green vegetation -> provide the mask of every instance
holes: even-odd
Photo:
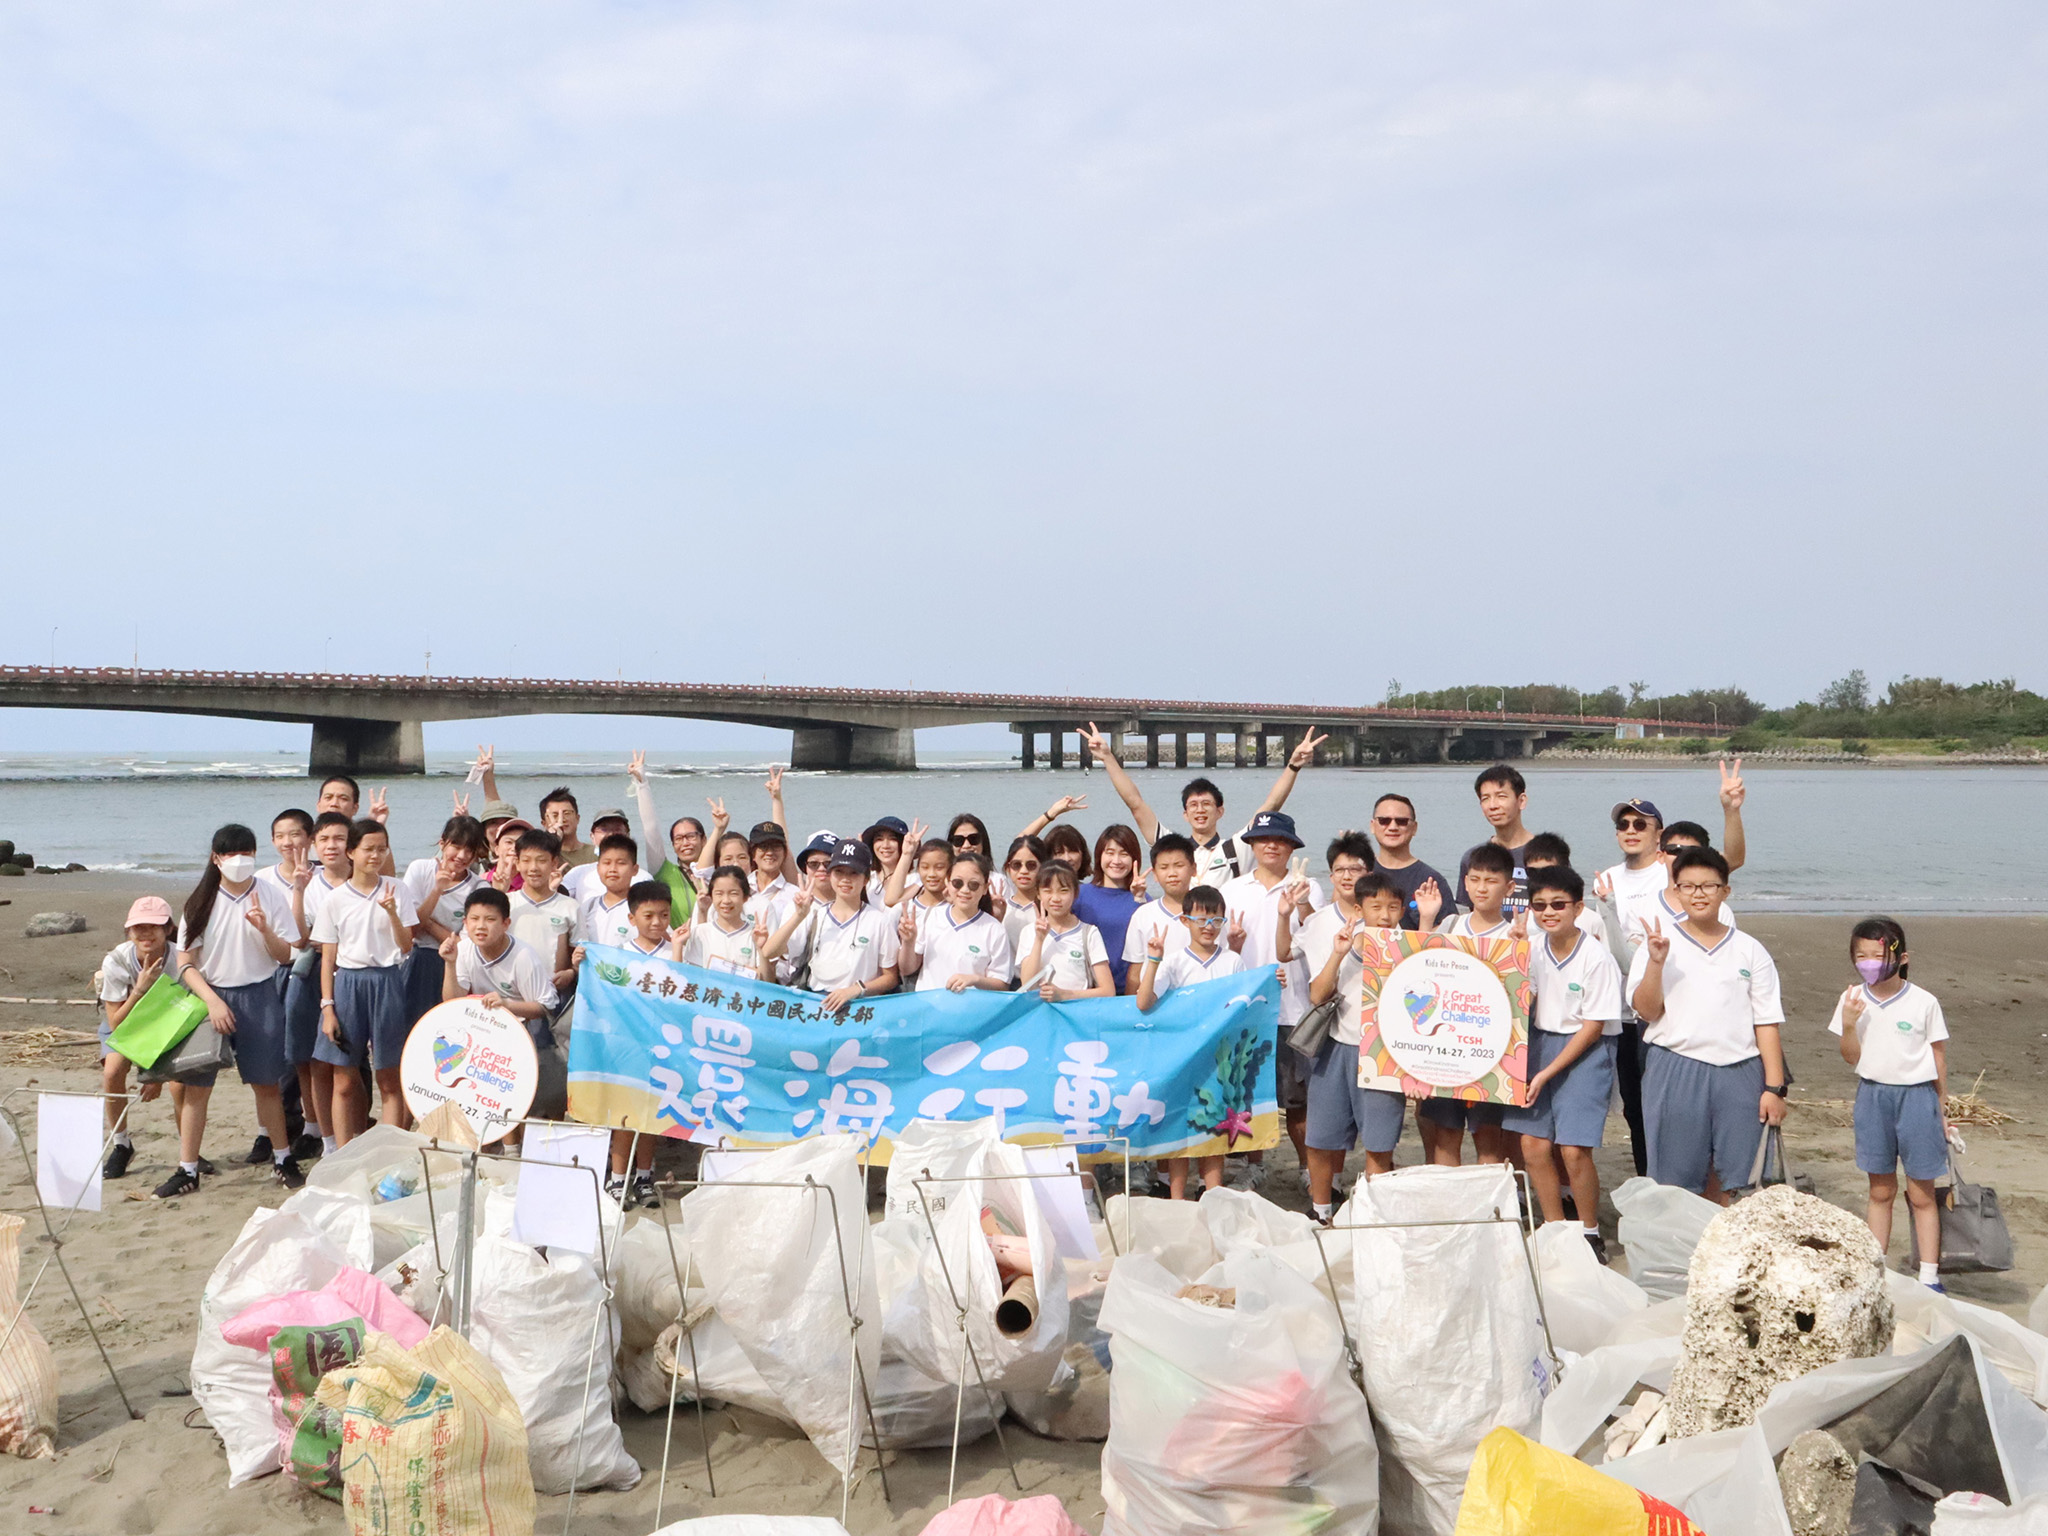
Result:
[[[1770,709],[1739,688],[1697,689],[1682,694],[1650,695],[1642,682],[1585,691],[1561,685],[1480,685],[1409,693],[1390,680],[1385,701],[1389,707],[1623,717],[1642,720],[1653,729],[1657,720],[1715,723],[1727,731],[1725,746],[1730,751],[1806,750],[1837,751],[1854,755],[1934,755],[2007,749],[2040,750],[2048,745],[2048,697],[2020,688],[2013,678],[1963,685],[1936,678],[1906,677],[1892,683],[1876,698],[1865,673],[1858,669],[1822,688],[1813,700]],[[1603,731],[1590,730],[1567,743],[1573,747],[1695,754],[1716,749],[1703,739],[1616,741]]]

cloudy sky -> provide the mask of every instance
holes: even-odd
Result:
[[[0,660],[287,669],[494,672],[1351,702],[1473,680],[1737,684],[1784,703],[1841,674],[2041,675],[2047,15],[2031,5],[1039,4],[110,4],[54,0],[0,11],[0,442],[7,550]],[[11,714],[10,745],[213,740],[219,724]]]

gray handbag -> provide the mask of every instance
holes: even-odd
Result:
[[[1287,1042],[1292,1049],[1303,1056],[1312,1059],[1316,1057],[1325,1043],[1330,1039],[1343,1004],[1341,989],[1322,1004],[1312,1007],[1292,1028]]]
[[[1776,1184],[1789,1184],[1797,1193],[1817,1195],[1815,1182],[1810,1175],[1792,1170],[1785,1154],[1780,1127],[1767,1125],[1751,1167],[1747,1188],[1751,1193]]]
[[[1940,1223],[1939,1269],[1944,1273],[2003,1272],[2013,1269],[2012,1240],[1994,1188],[1965,1182],[1951,1155],[1949,1185],[1935,1189]],[[1910,1261],[1916,1268],[1922,1260],[1917,1245],[1917,1231],[1908,1223],[1911,1236]]]
[[[209,1022],[204,1021],[189,1032],[173,1051],[168,1052],[148,1069],[138,1071],[138,1081],[145,1083],[171,1082],[194,1075],[220,1071],[234,1062],[231,1037],[215,1030]]]

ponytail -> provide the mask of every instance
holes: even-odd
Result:
[[[221,885],[219,865],[210,857],[199,881],[185,903],[183,911],[184,933],[193,945],[201,944]],[[251,828],[238,824],[226,824],[213,835],[210,852],[214,856],[257,853],[257,840]]]

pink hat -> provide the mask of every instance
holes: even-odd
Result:
[[[144,896],[136,899],[129,910],[123,926],[130,927],[141,925],[168,925],[173,919],[172,911],[166,899],[156,896]]]

